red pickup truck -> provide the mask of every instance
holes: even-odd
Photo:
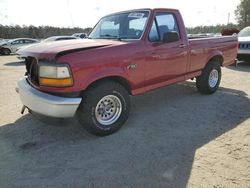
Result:
[[[221,78],[221,67],[234,63],[237,53],[238,40],[235,36],[207,38],[196,38],[188,39],[186,31],[181,15],[177,9],[137,9],[116,13],[103,17],[96,25],[90,34],[88,39],[84,39],[43,43],[17,51],[21,56],[26,58],[26,74],[18,83],[18,91],[23,104],[29,111],[53,117],[63,118],[77,116],[81,124],[91,133],[97,135],[108,135],[118,130],[125,122],[128,117],[130,109],[130,95],[138,95],[157,88],[190,79],[195,78],[198,90],[204,94],[212,94],[218,89]]]

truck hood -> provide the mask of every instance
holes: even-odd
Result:
[[[99,40],[85,39],[77,39],[75,40],[68,40],[62,41],[46,42],[37,44],[23,48],[17,51],[17,54],[23,57],[29,57],[27,56],[35,57],[39,59],[53,59],[61,55],[77,51],[80,51],[90,49],[116,45],[120,45],[125,43],[121,41],[111,40],[103,40],[97,39]]]
[[[248,37],[238,37],[238,41],[241,42],[250,42],[250,36]]]

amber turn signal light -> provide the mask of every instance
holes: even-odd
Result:
[[[63,87],[68,87],[73,85],[73,81],[72,78],[46,78],[40,77],[39,80],[40,85],[45,86]]]

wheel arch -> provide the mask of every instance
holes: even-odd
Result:
[[[102,82],[107,81],[113,81],[118,83],[124,87],[128,92],[131,96],[132,92],[132,90],[130,82],[125,78],[121,76],[115,75],[113,76],[108,76],[99,78],[95,80],[88,84],[88,86],[84,89],[83,93],[86,89],[87,90],[91,87],[96,87],[94,86]]]
[[[12,52],[12,50],[7,46],[2,47],[1,50],[0,48],[1,52],[6,49],[7,51],[8,49],[11,54]]]
[[[219,66],[223,66],[224,58],[222,52],[218,51],[214,51],[216,52],[213,52],[211,56],[208,58],[207,63],[206,65],[212,62],[217,62],[221,65]]]

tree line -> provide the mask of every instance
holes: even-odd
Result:
[[[63,28],[48,26],[38,26],[40,27],[32,26],[23,26],[17,25],[11,26],[1,25],[0,23],[0,38],[8,39],[19,38],[32,38],[43,39],[52,36],[60,36],[64,35],[69,36],[75,33],[86,33],[88,34],[91,30],[91,28],[87,28],[83,29],[78,27],[72,28]]]
[[[88,34],[91,30],[93,28],[84,28],[86,29],[75,27],[77,28],[63,28],[48,26],[38,26],[40,27],[32,26],[21,26],[17,25],[13,26],[8,26],[0,25],[0,38],[8,39],[19,38],[32,38],[43,39],[52,36],[60,36],[64,35],[69,36],[75,33],[86,33]],[[206,26],[199,26],[191,28],[187,28],[187,33],[191,34],[204,33],[221,33],[222,29],[238,28],[238,25],[233,24],[229,24],[227,25]]]
[[[200,26],[188,28],[186,28],[188,34],[192,34],[205,33],[222,33],[223,30],[228,29],[240,29],[240,27],[236,24],[229,24],[225,25],[223,24],[219,24],[215,26]]]

